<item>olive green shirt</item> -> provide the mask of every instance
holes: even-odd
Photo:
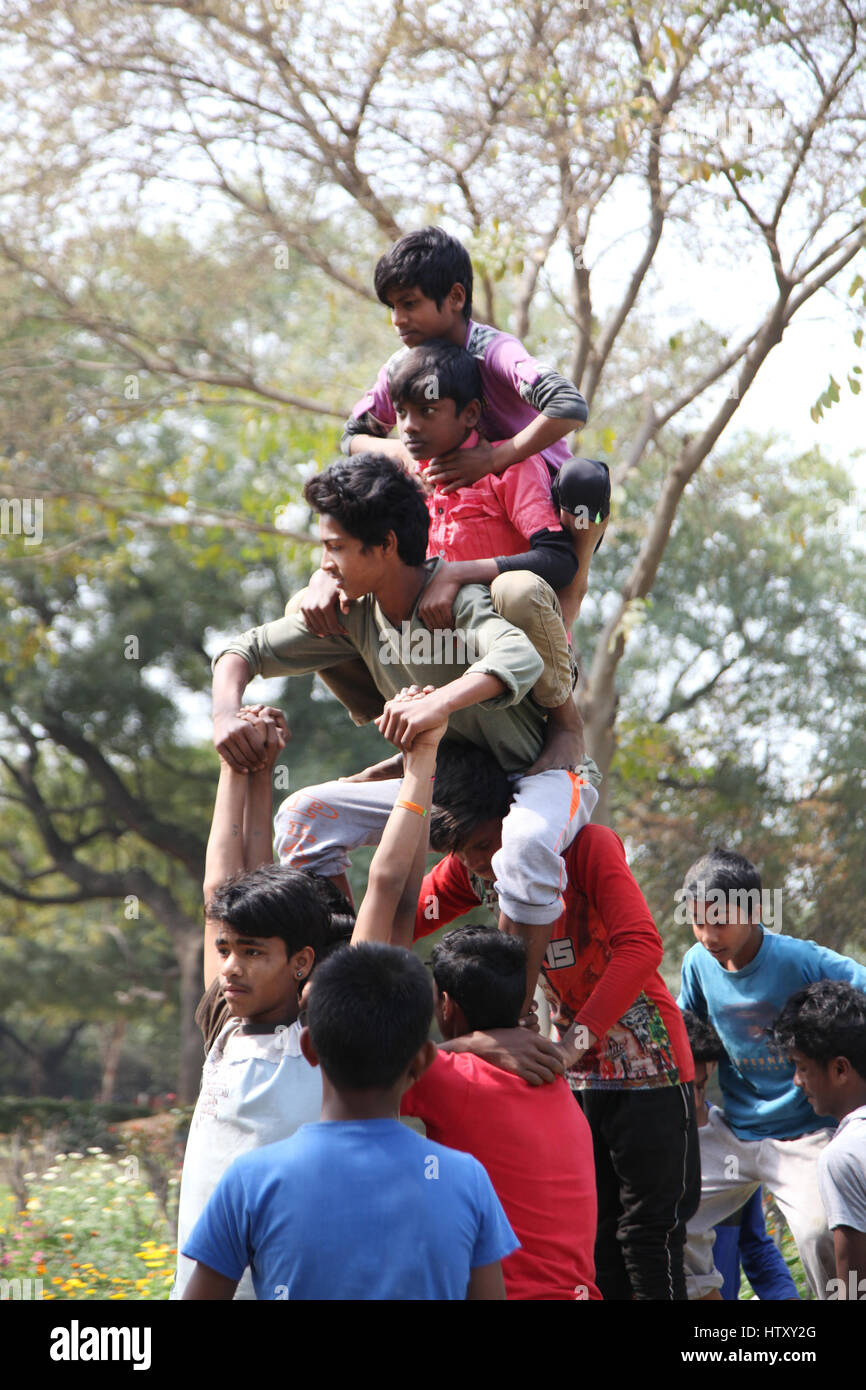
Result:
[[[528,697],[543,669],[543,661],[525,634],[495,613],[487,586],[473,584],[461,587],[453,603],[453,629],[430,631],[417,617],[417,599],[411,614],[398,631],[387,619],[371,593],[350,603],[348,613],[340,615],[346,636],[319,637],[309,631],[300,613],[293,613],[249,631],[227,644],[215,659],[232,652],[244,657],[252,676],[302,675],[335,666],[359,655],[384,699],[390,699],[407,685],[443,687],[469,672],[494,676],[506,687],[501,695],[451,714],[448,734],[487,749],[507,771],[521,771],[536,759],[544,741],[547,714]],[[429,577],[440,567],[440,559],[425,561]]]

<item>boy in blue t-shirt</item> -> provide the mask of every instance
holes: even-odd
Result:
[[[718,848],[692,864],[683,883],[697,943],[684,957],[679,1007],[713,1023],[727,1054],[719,1066],[719,1080],[724,1102],[724,1120],[719,1117],[712,1136],[702,1137],[702,1201],[696,1220],[714,1226],[742,1205],[761,1183],[772,1192],[792,1231],[808,1280],[817,1296],[824,1299],[835,1272],[832,1241],[824,1216],[817,1183],[817,1160],[830,1138],[830,1120],[816,1115],[794,1081],[794,1065],[770,1047],[766,1034],[785,1001],[802,986],[823,979],[843,980],[866,989],[866,967],[817,944],[769,932],[761,923],[762,887],[758,870],[743,856]]]
[[[225,1174],[183,1250],[197,1265],[184,1294],[185,1299],[229,1300],[247,1262],[259,1300],[426,1300],[505,1299],[501,1260],[519,1246],[483,1167],[474,1158],[429,1141],[399,1124],[401,1095],[423,1074],[437,1053],[427,1038],[433,1011],[431,982],[421,962],[400,948],[367,943],[340,950],[320,967],[312,984],[301,1048],[311,1066],[322,1066],[322,1121],[305,1125],[290,1139],[243,1156]]]

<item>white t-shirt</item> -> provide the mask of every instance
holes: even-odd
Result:
[[[179,1300],[196,1265],[180,1253],[223,1173],[240,1154],[289,1138],[303,1124],[319,1121],[321,1105],[321,1071],[310,1066],[299,1050],[300,1022],[265,1033],[242,1033],[240,1021],[232,1018],[221,1030],[205,1061],[200,1092],[188,1136],[182,1174],[178,1218],[178,1258],[176,1278],[171,1297]],[[234,1297],[255,1299],[250,1273],[246,1269]]]
[[[866,1232],[866,1106],[860,1106],[844,1117],[819,1159],[818,1178],[820,1191],[830,1229],[845,1225],[861,1232]]]

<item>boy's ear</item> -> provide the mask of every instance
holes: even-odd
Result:
[[[450,995],[445,991],[440,991],[438,995],[438,1005],[441,1012],[443,1022],[450,1026],[454,1020],[455,1006],[454,1002]]]
[[[461,413],[461,418],[463,423],[467,428],[474,429],[479,422],[482,410],[481,402],[476,398],[468,403],[468,404]]]
[[[319,1067],[319,1059],[312,1042],[309,1028],[305,1026],[302,1028],[299,1039],[300,1048],[303,1055],[309,1064],[313,1067]]]
[[[466,303],[466,291],[464,286],[459,283],[454,283],[448,293],[447,298],[449,304],[453,309],[463,311]]]
[[[393,530],[389,530],[380,546],[384,557],[395,556],[398,554],[398,543],[396,534]]]
[[[418,1051],[408,1067],[409,1085],[415,1084],[432,1064],[436,1057],[438,1050],[435,1043],[427,1040]]]
[[[315,951],[310,947],[303,947],[289,958],[289,967],[298,987],[299,993],[312,972],[315,961]]]

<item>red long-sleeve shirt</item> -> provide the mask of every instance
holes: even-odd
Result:
[[[565,911],[555,925],[542,970],[564,1007],[599,1040],[568,1073],[573,1088],[617,1089],[672,1084],[693,1080],[694,1068],[682,1016],[658,972],[664,949],[645,899],[627,865],[623,845],[611,829],[590,824],[582,829],[564,855],[569,883],[564,895]],[[424,877],[416,922],[415,938],[426,935],[478,905],[481,900],[468,871],[454,855],[449,855]]]

